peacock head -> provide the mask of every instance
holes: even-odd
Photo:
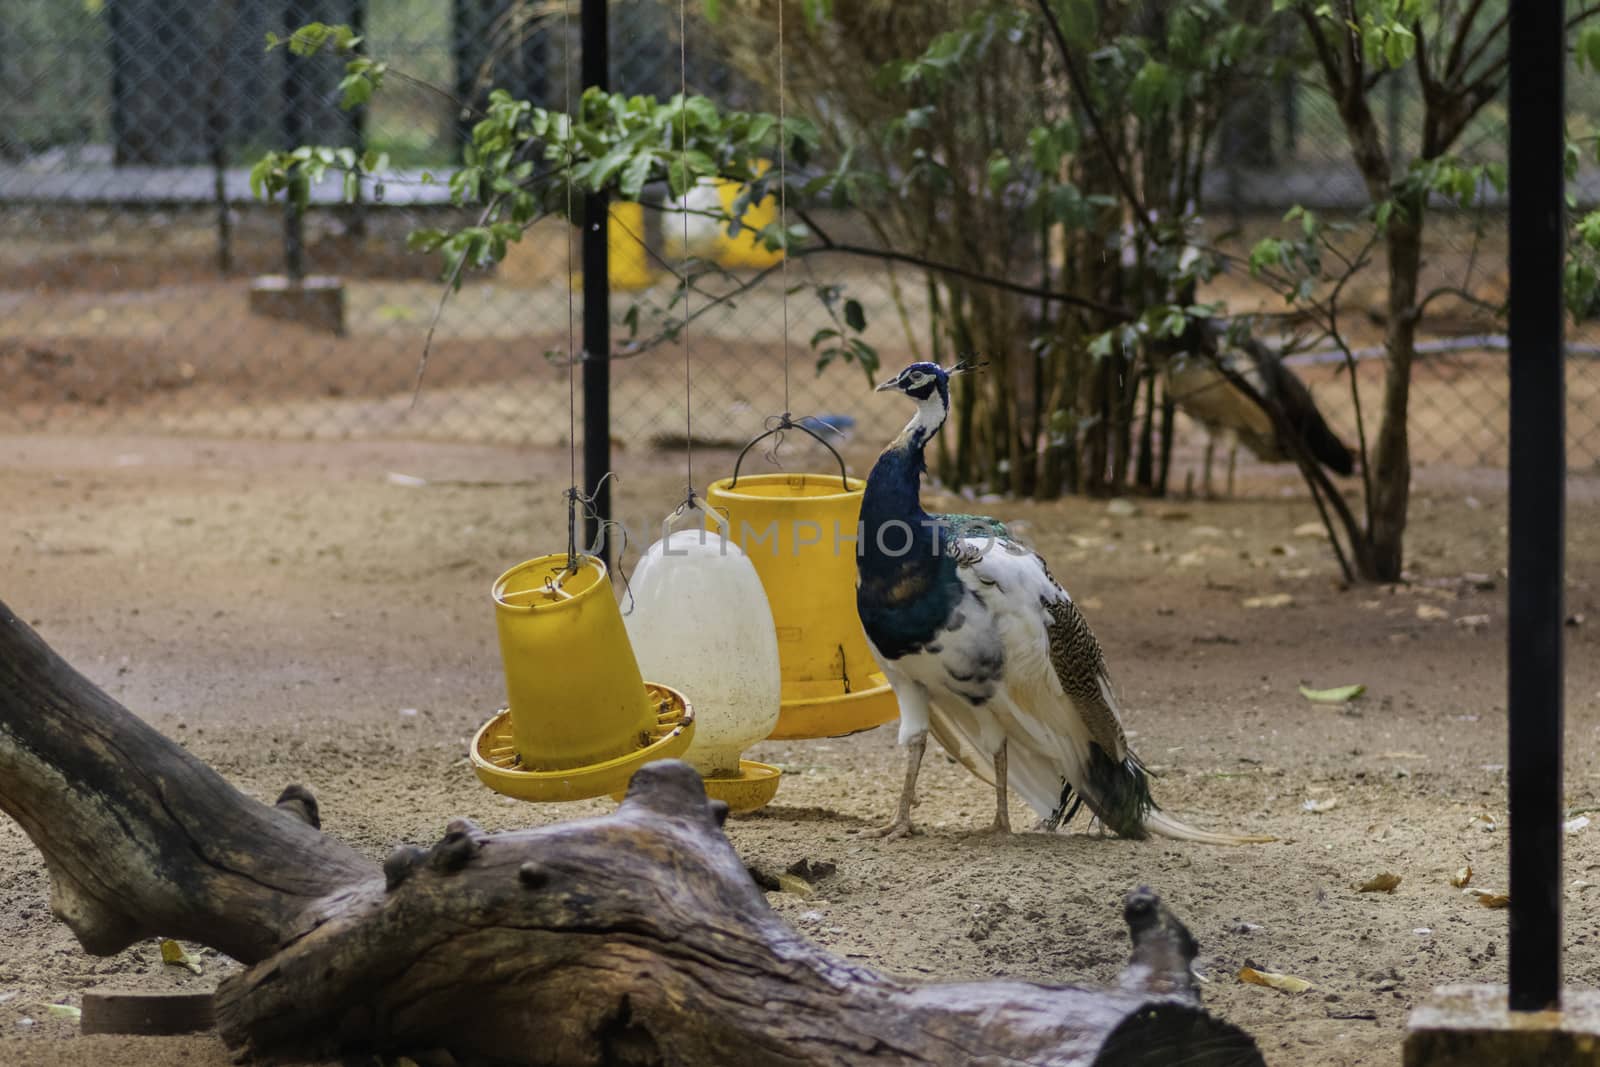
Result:
[[[875,392],[899,391],[920,402],[927,400],[938,394],[948,406],[949,372],[932,362],[920,361],[912,363],[895,376],[877,385]]]
[[[897,442],[919,447],[936,433],[945,420],[950,407],[949,380],[951,375],[973,369],[975,365],[964,360],[949,369],[943,368],[932,362],[921,361],[910,364],[898,374],[875,387],[878,392],[895,391],[903,393],[917,402],[918,410]]]

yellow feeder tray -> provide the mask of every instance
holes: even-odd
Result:
[[[656,707],[656,718],[648,743],[640,750],[596,764],[564,770],[533,770],[523,767],[512,728],[510,709],[503,709],[480,728],[469,751],[475,774],[486,786],[504,795],[533,802],[556,802],[585,799],[608,794],[621,799],[633,774],[646,763],[656,760],[681,757],[692,741],[694,726],[693,709],[683,695],[663,685],[644,683],[644,688]]]
[[[782,701],[778,723],[769,737],[784,740],[843,736],[894,721],[900,712],[893,691],[871,655],[856,609],[856,537],[865,482],[845,475],[842,464],[838,475],[776,473],[740,477],[736,468],[734,476],[711,483],[706,500],[729,521],[730,537],[750,557],[768,594],[778,638],[782,680]],[[805,428],[785,421],[785,428]]]
[[[736,776],[706,776],[702,780],[708,798],[725,802],[731,814],[743,814],[755,811],[767,805],[777,793],[781,777],[780,769],[771,765],[751,760],[740,760],[740,773]],[[611,793],[614,799],[621,800],[627,790],[623,788]]]
[[[602,560],[583,554],[571,559],[564,553],[539,557],[513,567],[497,579],[492,590],[501,656],[507,684],[507,707],[480,730],[470,752],[479,777],[496,790],[528,800],[556,801],[601,796],[625,787],[634,770],[649,760],[682,755],[693,737],[693,710],[682,694],[667,686],[643,681]]]

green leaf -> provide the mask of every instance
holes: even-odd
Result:
[[[630,160],[620,176],[618,191],[620,196],[628,201],[637,201],[650,174],[653,162],[653,155],[647,152],[642,152]]]
[[[1136,116],[1149,119],[1163,109],[1177,106],[1182,100],[1182,86],[1167,65],[1151,58],[1144,64],[1135,76],[1129,90],[1129,100]]]
[[[720,125],[720,117],[716,104],[704,96],[693,96],[686,102],[685,109],[692,123],[708,131],[715,131]]]
[[[998,193],[1011,180],[1013,173],[1013,166],[1010,159],[998,154],[989,160],[987,170],[988,184],[991,191]]]
[[[1586,62],[1590,70],[1594,72],[1600,72],[1600,26],[1586,26],[1581,32],[1578,39],[1576,51],[1581,64]]]
[[[1576,225],[1576,232],[1586,246],[1600,252],[1600,210],[1586,214]]]
[[[746,143],[753,148],[763,145],[766,139],[777,124],[777,118],[771,114],[761,113],[752,117],[746,133]]]
[[[860,332],[866,329],[867,322],[862,304],[857,299],[848,299],[844,306],[844,319],[851,329]]]
[[[1366,688],[1364,684],[1354,684],[1339,687],[1317,690],[1302,685],[1297,688],[1301,695],[1312,702],[1326,704],[1344,704],[1362,695]]]
[[[684,159],[680,156],[672,159],[668,167],[668,183],[671,194],[676,198],[682,198],[692,185],[694,180]]]
[[[1396,69],[1404,65],[1409,57],[1409,51],[1407,37],[1395,32],[1391,32],[1387,35],[1385,43],[1385,57],[1390,67]]]
[[[363,75],[350,75],[343,79],[340,84],[342,92],[341,107],[347,111],[370,101],[373,88],[372,83]]]

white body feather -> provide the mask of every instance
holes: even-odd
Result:
[[[990,784],[994,782],[993,756],[1006,741],[1008,785],[1044,820],[1056,813],[1066,782],[1083,790],[1089,779],[1091,741],[1097,740],[1117,764],[1128,756],[1120,706],[1105,670],[1096,671],[1099,694],[1115,723],[1091,727],[1094,710],[1081,708],[1065,690],[1052,660],[1049,604],[1071,600],[1033,552],[1006,541],[969,538],[962,542],[974,562],[961,564],[957,573],[967,594],[958,607],[960,626],[942,628],[930,646],[890,662],[873,646],[872,652],[895,691],[901,707],[900,744],[926,731],[971,772]],[[1221,833],[1195,828],[1154,807],[1142,822],[1146,831],[1171,839],[1231,845],[1272,841],[1270,837]],[[977,701],[970,698],[980,687],[956,679],[979,675],[998,649],[1003,665]]]
[[[934,646],[890,662],[872,649],[901,701],[900,742],[928,729],[952,755],[985,781],[993,782],[992,758],[1003,738],[1008,744],[1008,784],[1044,819],[1059,803],[1064,780],[1085,781],[1089,764],[1090,727],[1063,689],[1051,662],[1046,603],[1069,596],[1050,578],[1036,556],[1005,542],[972,538],[963,542],[979,559],[957,571],[968,596],[960,609],[964,617],[958,630],[941,632]],[[976,706],[956,688],[951,675],[970,675],[995,647],[1003,657],[1003,669],[989,696]],[[1117,707],[1109,686],[1104,687],[1108,705]],[[1108,753],[1119,761],[1126,752]]]

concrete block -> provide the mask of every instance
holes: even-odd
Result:
[[[308,276],[296,283],[284,276],[272,275],[254,279],[250,291],[250,311],[255,314],[298,322],[303,325],[342,336],[345,332],[345,293],[342,279],[330,276]]]
[[[1600,1067],[1600,991],[1565,990],[1560,1012],[1511,1012],[1507,1007],[1507,990],[1505,986],[1461,985],[1441,987],[1411,1014],[1404,1048],[1403,1067]]]

